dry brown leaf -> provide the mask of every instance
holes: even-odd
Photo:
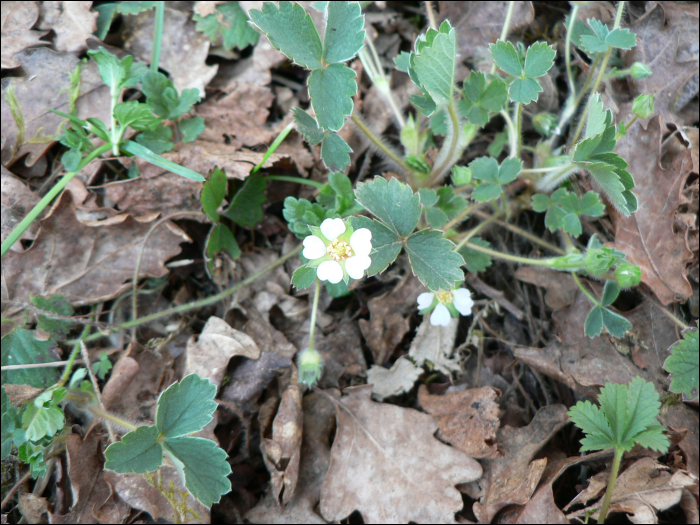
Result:
[[[271,83],[271,76],[270,69],[278,66],[288,59],[281,52],[273,48],[267,39],[261,38],[254,47],[252,56],[238,60],[234,63],[225,63],[221,64],[216,76],[209,85],[210,88],[219,89],[225,92],[229,92],[236,88],[239,83],[256,84],[263,86]],[[263,4],[255,8],[260,10]]]
[[[691,173],[698,168],[692,164],[690,149],[678,154],[666,170],[659,166],[660,147],[662,134],[660,117],[650,119],[647,131],[639,124],[632,127],[618,145],[617,152],[629,162],[629,170],[635,180],[635,191],[638,201],[638,210],[628,218],[618,214],[616,222],[615,247],[625,253],[628,261],[642,269],[642,281],[650,287],[664,305],[674,302],[685,301],[692,295],[692,288],[686,276],[686,266],[693,259],[693,255],[686,245],[685,232],[673,233],[674,219],[686,181]]]
[[[2,205],[1,212],[1,237],[3,242],[34,206],[39,202],[39,198],[31,191],[23,181],[15,176],[2,166],[1,183],[1,191],[0,196]],[[26,239],[30,240],[34,239],[39,228],[39,223],[35,219],[26,231],[20,236],[20,240]],[[18,241],[10,249],[19,252],[24,251],[20,242]]]
[[[628,383],[635,377],[640,376],[653,383],[659,392],[664,392],[670,383],[668,375],[661,366],[669,354],[669,346],[677,341],[673,322],[647,300],[631,311],[622,314],[632,325],[630,336],[619,340],[604,334],[593,339],[586,337],[583,330],[585,319],[592,306],[590,301],[580,292],[573,305],[566,309],[555,311],[552,318],[557,328],[558,337],[554,339],[544,348],[514,348],[515,356],[536,369],[556,379],[583,394],[593,394],[607,382]],[[595,289],[600,297],[600,286]]]
[[[48,32],[44,31],[35,31],[31,29],[39,18],[39,8],[35,2],[29,1],[2,1],[1,16],[0,20],[2,37],[0,46],[1,60],[1,68],[17,68],[22,64],[12,56],[29,47],[39,45],[46,45],[50,43],[39,40]]]
[[[421,385],[418,392],[418,401],[422,408],[428,412],[438,425],[439,429],[438,437],[454,446],[474,458],[486,458],[493,459],[498,453],[496,442],[497,432],[500,425],[499,416],[500,411],[497,401],[501,394],[499,390],[489,386],[467,390],[462,392],[447,393],[441,396],[429,394],[426,385]]]
[[[563,308],[572,304],[575,298],[578,288],[573,279],[569,274],[542,267],[528,266],[522,266],[516,270],[515,277],[519,280],[545,288],[546,292],[544,298],[545,303],[550,307],[554,309],[558,309]]]
[[[70,114],[68,101],[70,82],[69,74],[74,72],[80,60],[71,54],[61,54],[47,48],[26,49],[14,55],[26,73],[26,77],[6,79],[7,83],[3,82],[2,95],[0,101],[2,124],[2,146],[1,159],[3,165],[8,166],[15,160],[29,153],[24,163],[31,167],[53,143],[54,136],[61,132],[66,119],[49,111],[50,107]],[[76,102],[77,117],[82,118],[94,117],[109,123],[110,115],[110,89],[102,82],[96,63],[90,60],[87,66],[82,67],[79,96]],[[17,129],[13,116],[6,99],[9,84],[14,85],[14,92],[22,112],[25,124],[24,137],[18,145]]]
[[[2,263],[2,300],[26,302],[30,296],[61,294],[73,305],[84,305],[113,298],[131,285],[124,282],[132,279],[135,265],[144,238],[153,224],[143,224],[126,215],[115,216],[107,225],[88,226],[78,221],[69,194],[64,193],[48,217],[41,222],[41,228],[31,248],[22,253],[8,252]],[[140,276],[159,277],[169,273],[163,262],[180,252],[179,243],[191,240],[174,224],[164,223],[150,237],[142,258]]]
[[[218,66],[207,66],[206,61],[211,43],[203,33],[196,31],[196,25],[189,13],[166,7],[164,15],[164,26],[168,30],[163,32],[159,67],[169,72],[178,92],[188,88],[198,88],[200,96],[204,97],[206,86],[216,74]],[[150,9],[135,15],[124,16],[125,33],[124,50],[140,60],[150,64],[154,30],[154,10]]]
[[[68,473],[73,501],[68,514],[64,515],[50,514],[50,523],[64,524],[75,523],[101,523],[105,524],[116,523],[123,523],[131,511],[130,506],[114,493],[113,486],[107,481],[103,467],[101,438],[95,433],[90,433],[84,441],[80,435],[72,433],[66,437],[66,452],[68,460]]]
[[[10,402],[14,407],[19,407],[25,403],[34,399],[45,389],[41,388],[37,388],[30,385],[22,384],[8,384],[1,385],[6,392]]]
[[[634,91],[633,95],[644,94],[653,94],[655,102],[655,111],[660,112],[664,123],[673,123],[680,126],[685,124],[692,125],[698,121],[696,115],[691,122],[685,123],[677,113],[698,93],[698,40],[699,36],[698,23],[698,4],[683,6],[669,2],[660,2],[628,28],[637,35],[637,45],[624,56],[625,63],[630,65],[636,61],[646,64],[652,71],[652,75],[642,80],[629,79]],[[623,156],[627,161],[631,158]]]
[[[459,319],[451,318],[447,326],[436,326],[431,323],[428,315],[425,315],[409,348],[409,355],[418,367],[429,361],[435,369],[448,376],[461,370],[459,362],[459,355],[451,359],[458,329]]]
[[[240,329],[252,337],[263,351],[275,352],[280,355],[289,359],[293,358],[298,350],[294,345],[290,343],[282,333],[271,325],[268,319],[265,319],[256,308],[251,300],[248,299],[241,302],[239,307],[241,312],[245,317],[241,324]]]
[[[335,402],[337,414],[337,430],[331,453],[331,464],[321,491],[321,513],[327,521],[340,521],[357,509],[362,515],[365,523],[451,523],[463,505],[462,498],[454,485],[477,480],[482,474],[481,466],[474,460],[455,448],[440,443],[434,436],[437,426],[430,416],[411,409],[371,401],[371,385],[346,388],[346,395]]]
[[[117,361],[112,370],[109,378],[102,392],[102,401],[106,409],[110,408],[127,390],[130,384],[138,373],[140,369],[138,362],[133,358],[125,354]]]
[[[40,7],[40,18],[38,28],[44,30],[53,30],[56,35],[54,46],[57,51],[64,53],[79,53],[87,49],[87,39],[92,37],[97,28],[98,11],[91,11],[92,1],[42,1]]]
[[[686,434],[680,443],[678,443],[685,457],[686,468],[696,479],[700,477],[699,470],[699,455],[698,446],[700,435],[700,424],[697,411],[682,403],[671,406],[663,417],[667,426],[672,429],[678,432],[686,431]]]
[[[653,458],[646,457],[639,460],[621,473],[615,485],[611,501],[609,512],[625,512],[633,523],[657,523],[656,512],[667,510],[680,502],[683,488],[692,486],[696,483],[692,478],[682,471],[678,471],[672,475],[667,467],[660,464]],[[579,518],[589,515],[595,519],[602,504],[602,500],[592,505],[575,511],[567,515],[568,519]],[[603,479],[607,480],[609,475],[607,472]]]
[[[38,496],[32,493],[20,493],[18,499],[18,507],[21,514],[25,521],[31,524],[36,524],[45,523],[46,517],[45,519],[44,514],[48,513],[48,498]]]
[[[370,368],[367,373],[367,384],[371,384],[374,386],[373,395],[377,400],[382,401],[387,397],[398,395],[411,390],[418,379],[423,373],[423,369],[415,366],[410,360],[402,356],[394,363],[390,369],[375,365]]]
[[[533,456],[569,421],[566,406],[558,404],[540,408],[528,426],[520,428],[505,426],[498,431],[498,447],[502,456],[489,460],[487,469],[488,485],[486,494],[482,501],[474,503],[473,512],[481,523],[489,523],[498,512],[507,505],[514,504],[523,505],[529,501],[537,486],[547,462],[546,457],[532,461]]]
[[[290,385],[284,392],[276,415],[272,425],[272,439],[263,438],[260,446],[265,464],[271,476],[271,485],[270,490],[278,505],[284,507],[293,499],[299,476],[303,418],[302,403],[302,394],[299,384]]]
[[[409,317],[417,306],[416,299],[423,290],[423,286],[417,278],[410,271],[392,291],[373,298],[368,301],[368,307],[370,314],[370,320],[360,319],[359,325],[368,346],[372,352],[377,365],[384,364],[399,343],[410,329]]]
[[[335,426],[335,407],[323,394],[312,393],[303,398],[303,431],[299,477],[295,494],[291,501],[281,509],[271,489],[259,504],[245,515],[246,519],[253,523],[288,524],[322,524],[327,523],[314,510],[320,499],[322,485],[330,464],[330,439]]]

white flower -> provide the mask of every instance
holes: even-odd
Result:
[[[372,235],[369,229],[363,228],[353,231],[351,226],[348,230],[346,223],[340,218],[324,220],[320,227],[320,236],[312,235],[305,238],[303,242],[304,249],[302,253],[305,258],[315,262],[310,265],[317,267],[317,275],[320,280],[327,281],[336,284],[348,276],[358,280],[362,278],[366,269],[371,265],[370,253],[372,249],[371,239]]]
[[[447,326],[451,318],[460,315],[467,316],[471,314],[473,303],[471,296],[471,292],[465,288],[460,288],[449,291],[441,290],[435,293],[429,292],[420,294],[417,299],[419,309],[425,314],[432,309],[432,313],[430,317],[431,324],[435,326]]]

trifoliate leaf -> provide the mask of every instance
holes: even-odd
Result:
[[[305,199],[297,199],[291,196],[286,198],[284,202],[283,215],[289,224],[289,228],[298,238],[302,239],[312,234],[308,226],[320,226],[321,222],[326,218],[326,212],[320,204],[316,203],[311,203]]]
[[[432,205],[426,209],[426,219],[431,227],[436,228],[441,228],[446,222],[454,217],[466,208],[466,201],[463,197],[454,195],[454,191],[451,186],[446,186],[435,192],[432,190],[435,194],[435,198]],[[421,202],[424,203],[423,194],[424,190],[420,190],[421,194]]]
[[[355,56],[362,48],[365,36],[363,15],[359,2],[335,1],[328,4],[327,17],[323,47],[323,55],[325,62],[330,63],[344,62]]]
[[[343,64],[329,64],[326,68],[313,70],[308,79],[308,90],[312,105],[316,114],[316,118],[320,127],[326,130],[337,131],[344,127],[345,117],[351,114],[353,109],[352,97],[357,93],[356,73],[351,69]]]
[[[193,14],[193,19],[197,22],[196,27],[197,30],[204,33],[210,40],[215,41],[221,37],[224,49],[230,50],[237,48],[242,50],[250,45],[254,45],[258,42],[259,35],[248,23],[248,18],[243,10],[237,1],[229,1],[216,6],[216,13],[203,17],[197,14]]]
[[[105,451],[105,469],[124,474],[132,472],[142,474],[155,471],[163,464],[163,448],[157,440],[159,431],[153,426],[141,426],[125,435],[120,442],[112,443]]]
[[[512,101],[524,104],[529,104],[530,102],[537,101],[539,94],[543,89],[537,81],[529,78],[523,79],[515,79],[511,84],[509,88],[509,96]]]
[[[420,205],[420,199],[418,194],[414,194],[411,188],[395,179],[388,181],[382,177],[376,177],[372,181],[365,183],[358,183],[356,191],[356,197],[359,203],[379,219],[399,236],[405,237],[411,234],[418,223],[422,209]]]
[[[499,79],[494,79],[487,86],[485,74],[480,72],[472,72],[470,76],[464,81],[464,93],[465,97],[459,102],[458,107],[461,115],[469,119],[474,125],[483,126],[489,121],[489,111],[493,112],[497,112],[502,109],[508,98],[508,89],[505,83]]]
[[[670,390],[676,393],[682,393],[690,400],[698,398],[699,380],[699,346],[698,327],[693,327],[683,331],[683,339],[673,344],[668,350],[673,352],[665,361],[663,366],[671,375],[671,380]]]
[[[584,328],[584,334],[590,338],[593,338],[597,336],[602,332],[603,324],[603,316],[602,312],[603,308],[599,306],[596,306],[590,310],[585,321]]]
[[[528,48],[525,59],[524,69],[524,73],[528,78],[533,79],[545,75],[553,65],[553,60],[556,54],[553,48],[545,42],[536,42]]]
[[[302,133],[306,141],[311,145],[315,145],[322,141],[324,137],[324,132],[318,126],[318,124],[314,118],[301,108],[295,107],[292,110],[294,120],[298,130]]]
[[[93,364],[93,371],[97,376],[100,380],[104,380],[106,376],[113,367],[106,352],[102,351],[100,355],[100,360],[94,363]]]
[[[157,125],[162,120],[151,113],[151,108],[149,105],[135,101],[131,101],[117,104],[114,109],[114,117],[124,126],[129,126],[138,131],[153,130]]]
[[[51,438],[62,428],[65,423],[65,417],[62,409],[54,404],[52,400],[37,406],[36,400],[27,405],[22,415],[22,425],[26,433],[26,439],[30,441],[36,442],[45,437]]]
[[[513,76],[520,77],[522,73],[522,65],[518,54],[512,43],[500,40],[494,44],[490,44],[489,48],[493,59],[498,67],[509,75]]]
[[[560,228],[576,237],[583,233],[579,215],[600,216],[604,211],[604,205],[599,201],[598,196],[595,192],[587,192],[580,200],[576,194],[569,192],[564,188],[560,188],[553,193],[550,200],[546,195],[538,194],[533,196],[532,204],[533,210],[539,212],[546,211],[545,225],[553,232]]]
[[[240,225],[245,227],[252,228],[262,220],[264,213],[261,205],[266,201],[265,192],[267,188],[267,182],[265,178],[260,176],[249,176],[233,198],[229,207],[224,213],[224,215]]]
[[[20,328],[16,328],[1,338],[1,362],[3,368],[1,372],[1,384],[27,384],[37,388],[47,388],[58,381],[60,374],[58,369],[54,367],[20,369],[16,370],[5,370],[4,366],[15,365],[26,365],[53,362],[59,360],[50,353],[55,344],[52,340],[42,341],[36,339],[33,332]]]
[[[31,298],[32,303],[38,308],[64,316],[72,316],[74,313],[74,309],[65,297],[59,294],[55,294],[47,298],[39,296]],[[51,333],[53,339],[62,339],[68,334],[75,323],[74,321],[52,318],[41,313],[39,316],[39,327],[45,331]]]
[[[177,123],[181,134],[181,141],[184,143],[192,142],[204,131],[205,127],[204,119],[201,117],[194,117],[190,119],[182,119]]]
[[[301,5],[286,1],[281,1],[278,8],[273,2],[263,2],[262,11],[254,9],[250,10],[249,15],[253,24],[259,28],[268,38],[271,44],[296,63],[309,69],[315,70],[322,66],[321,62],[323,54],[323,50],[320,37],[311,17],[306,13]]]
[[[468,271],[475,274],[482,272],[492,264],[490,256],[481,252],[475,250],[466,245],[458,251],[463,258]],[[469,244],[473,244],[487,248],[491,245],[486,241],[477,236],[475,236],[469,240]]]
[[[227,181],[225,173],[217,167],[211,174],[209,179],[203,186],[200,199],[202,203],[202,208],[205,213],[213,223],[217,223],[219,219],[218,209],[226,195],[227,185]]]
[[[511,182],[517,177],[521,170],[522,166],[522,162],[515,158],[508,158],[504,160],[500,167],[495,159],[491,157],[480,157],[470,162],[469,167],[472,172],[473,178],[483,181],[480,185],[476,187],[472,193],[472,198],[478,202],[495,199],[501,194],[502,190],[501,185]]]
[[[442,236],[442,232],[435,230],[422,230],[410,235],[406,240],[405,248],[412,266],[413,272],[424,285],[431,291],[444,290],[450,290],[465,278],[461,267],[464,263],[462,256],[453,250],[454,244]]]
[[[385,270],[389,265],[395,261],[401,251],[402,245],[401,240],[397,234],[391,229],[379,221],[360,216],[351,218],[351,223],[354,229],[365,228],[369,229],[372,233],[372,244],[373,250],[370,256],[371,264],[367,271],[367,276],[375,275]]]
[[[321,156],[324,163],[328,169],[334,172],[341,172],[345,170],[350,163],[350,154],[352,150],[345,140],[339,135],[335,133],[325,133],[321,147]]]
[[[196,88],[190,88],[182,90],[182,95],[179,95],[172,81],[161,73],[154,71],[149,71],[143,76],[142,89],[147,98],[147,103],[155,114],[166,119],[174,120],[190,110],[193,104],[199,101],[199,90]]]
[[[153,153],[160,154],[172,151],[174,144],[171,140],[173,133],[170,127],[159,124],[152,130],[148,130],[141,133],[135,138],[136,142],[144,146],[153,152]]]
[[[493,184],[498,184],[498,176],[499,168],[497,160],[491,157],[479,157],[470,162],[468,166],[472,173],[473,178],[486,182],[489,182]]]
[[[495,199],[499,197],[502,192],[502,188],[497,184],[483,183],[476,187],[473,191],[471,195],[472,199],[478,202],[483,202]]]
[[[630,322],[622,316],[606,308],[602,308],[602,314],[603,324],[608,332],[614,337],[620,338],[624,337],[626,331],[632,328],[632,326]]]
[[[174,462],[178,470],[184,478],[186,489],[199,501],[208,508],[219,502],[222,495],[230,492],[232,486],[227,476],[232,472],[227,460],[227,453],[210,440],[194,437],[169,437],[164,440],[163,446]]]
[[[346,217],[364,210],[364,208],[356,202],[354,193],[350,179],[343,173],[330,173],[328,177],[329,183],[323,187],[317,199],[321,204],[336,212],[342,217]],[[321,201],[325,198],[326,202]]]
[[[447,23],[446,32],[441,31],[435,34],[431,42],[413,56],[412,67],[419,81],[420,85],[430,96],[435,103],[440,106],[451,102],[453,97],[455,63],[456,57],[456,31]]]
[[[156,415],[156,426],[162,436],[169,437],[175,437],[200,431],[212,418],[212,413],[216,410],[217,404],[213,401],[217,388],[207,379],[203,379],[195,374],[190,374],[177,383],[173,384],[161,394],[157,404]]]
[[[296,269],[292,276],[291,284],[298,289],[304,289],[312,285],[316,278],[317,272],[317,268],[311,267],[306,266],[308,265],[303,265]]]

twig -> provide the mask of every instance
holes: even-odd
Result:
[[[107,411],[103,403],[98,383],[91,366],[90,368],[89,364],[86,368],[92,384],[96,396],[101,409],[104,411]],[[89,357],[86,345],[83,341],[80,342],[81,352],[84,361],[89,363]],[[106,422],[106,426],[108,431],[111,443],[116,442],[116,438],[109,422]]]
[[[516,306],[505,298],[503,292],[502,292],[491,287],[472,274],[468,272],[466,279],[471,286],[477,290],[495,301],[514,316],[517,320],[522,321],[525,317],[525,313]]]

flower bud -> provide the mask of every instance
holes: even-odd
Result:
[[[649,94],[650,95],[641,95],[636,98],[633,103],[632,111],[637,117],[641,119],[645,119],[649,117],[653,114],[654,108],[654,100],[653,95]]]
[[[626,262],[622,262],[617,268],[614,273],[617,282],[621,287],[626,288],[636,286],[641,280],[641,269],[633,264]]]
[[[543,112],[539,113],[533,117],[532,121],[535,128],[541,135],[546,136],[550,136],[557,124],[557,117],[553,113]]]
[[[310,387],[314,385],[321,377],[323,369],[321,355],[313,349],[307,348],[298,355],[298,362],[299,382],[307,385]]]
[[[652,70],[646,65],[640,62],[634,62],[630,69],[631,74],[634,79],[640,80],[648,77],[652,74]]]
[[[425,175],[429,174],[431,171],[431,167],[421,157],[414,155],[407,155],[404,160],[407,166],[415,172]]]
[[[471,184],[472,180],[472,171],[470,168],[462,166],[454,166],[452,169],[452,179],[455,186],[460,186],[464,185]]]

